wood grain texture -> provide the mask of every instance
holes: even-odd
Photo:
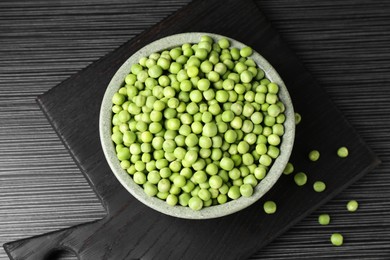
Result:
[[[323,91],[313,80],[309,73],[303,69],[298,59],[286,47],[251,0],[245,1],[229,1],[222,7],[218,9],[219,1],[198,1],[193,3],[116,50],[38,98],[39,103],[58,134],[70,151],[75,160],[108,210],[108,216],[98,222],[11,243],[6,245],[7,253],[14,259],[43,258],[52,248],[67,247],[75,251],[80,259],[152,259],[156,258],[189,259],[244,259],[271,241],[278,235],[375,166],[377,161],[351,127],[336,109]],[[102,96],[111,77],[122,63],[134,52],[149,42],[164,36],[185,31],[208,31],[223,34],[245,42],[259,51],[276,67],[289,88],[295,107],[302,115],[305,120],[299,125],[292,160],[296,168],[309,173],[310,184],[319,179],[325,181],[329,188],[323,194],[313,194],[309,185],[303,188],[299,188],[292,184],[292,178],[282,178],[267,196],[249,208],[233,215],[215,220],[193,221],[177,219],[152,211],[127,194],[119,185],[105,162],[100,146],[98,130],[98,118]],[[262,211],[262,204],[269,199],[276,200],[279,205],[278,215],[266,216]],[[307,152],[314,146],[323,153],[322,163],[312,164],[306,158]],[[341,160],[334,154],[340,140],[352,151],[348,159]],[[229,22],[222,18],[229,15]],[[248,29],[243,32],[240,28]],[[240,13],[233,12],[240,9]]]
[[[94,1],[63,1],[59,2],[39,1],[1,1],[0,6],[0,40],[1,152],[1,238],[2,242],[33,235],[98,218],[103,215],[102,208],[48,124],[34,102],[34,97],[50,88],[158,21],[189,1],[164,1],[165,4],[154,1],[111,1],[105,4]],[[364,139],[382,160],[381,166],[269,246],[254,257],[260,259],[298,259],[337,258],[342,254],[344,259],[387,259],[389,255],[390,194],[389,161],[389,94],[387,90],[390,80],[389,71],[389,35],[390,23],[388,15],[390,9],[388,1],[324,1],[297,1],[277,0],[273,1],[259,1],[258,4],[293,49]],[[348,240],[342,248],[329,248],[328,235],[335,230],[348,234]],[[331,212],[334,217],[333,226],[324,228],[318,226],[315,219],[318,212]],[[361,202],[361,210],[355,214],[348,214],[344,209],[344,202],[351,198],[358,198]],[[77,192],[83,201],[73,198],[75,184]],[[153,15],[136,15],[143,12]],[[53,176],[53,170],[61,174]],[[38,211],[33,209],[36,201]],[[1,258],[6,258],[3,251]]]
[[[13,240],[24,238],[99,219],[106,215],[103,207],[36,103],[36,96],[43,93],[94,61],[98,59],[178,9],[190,1],[112,1],[108,2],[98,1],[41,1],[0,1],[0,194],[0,244]],[[0,259],[9,259],[1,247]]]

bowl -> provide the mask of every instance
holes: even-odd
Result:
[[[254,50],[251,57],[265,73],[265,77],[279,85],[279,98],[285,105],[285,112],[286,119],[284,123],[285,131],[280,146],[280,154],[273,163],[266,176],[254,189],[253,195],[249,197],[241,197],[221,205],[206,207],[198,211],[195,211],[188,207],[178,206],[170,206],[164,201],[156,197],[150,197],[144,192],[143,188],[134,182],[132,178],[126,171],[121,168],[120,163],[116,155],[114,144],[111,139],[112,129],[112,97],[124,83],[124,78],[130,71],[131,65],[138,62],[141,57],[148,56],[154,52],[158,52],[175,47],[180,46],[185,43],[198,43],[202,35],[209,35],[215,42],[224,37],[230,39],[231,47],[244,48],[246,45],[238,41],[225,36],[210,33],[198,32],[185,33],[168,36],[155,41],[145,46],[133,54],[119,69],[115,74],[109,84],[104,95],[101,106],[100,115],[99,127],[101,143],[106,159],[112,171],[118,180],[134,197],[147,206],[164,214],[179,218],[192,219],[207,219],[221,217],[237,212],[249,206],[259,200],[263,195],[267,193],[280,177],[288,161],[292,151],[295,133],[295,122],[293,106],[289,93],[283,81],[277,72],[264,57]]]

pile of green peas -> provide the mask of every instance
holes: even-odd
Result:
[[[120,164],[144,190],[146,194],[164,200],[170,205],[187,206],[194,210],[225,203],[239,198],[252,196],[255,187],[266,175],[274,160],[279,156],[281,139],[284,133],[285,107],[278,97],[279,86],[266,78],[264,73],[251,58],[252,50],[249,46],[240,49],[231,47],[229,39],[223,38],[215,42],[211,37],[206,35],[201,37],[199,42],[194,44],[187,43],[180,46],[141,58],[138,63],[131,66],[131,72],[124,78],[124,85],[113,96],[112,138]]]

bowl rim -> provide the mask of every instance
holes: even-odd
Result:
[[[149,207],[164,214],[180,218],[191,219],[207,219],[221,217],[232,214],[245,208],[251,205],[257,201],[272,188],[279,178],[288,162],[292,151],[295,135],[295,121],[293,104],[288,91],[283,81],[277,72],[265,58],[256,51],[250,56],[265,73],[265,77],[278,84],[279,88],[278,96],[285,106],[286,121],[283,123],[285,130],[280,146],[280,153],[277,159],[273,163],[266,176],[254,189],[253,195],[249,197],[242,197],[224,204],[207,207],[197,211],[179,205],[171,206],[164,201],[156,197],[149,197],[144,191],[142,187],[134,182],[132,178],[125,170],[121,168],[119,160],[117,159],[114,145],[111,139],[112,129],[112,96],[123,84],[125,76],[130,72],[131,65],[138,62],[141,57],[148,56],[154,52],[158,52],[180,46],[185,43],[198,43],[201,37],[208,34],[215,42],[222,38],[228,38],[231,44],[230,48],[235,47],[240,49],[248,45],[229,37],[209,32],[188,32],[171,35],[161,38],[148,44],[140,49],[130,56],[116,72],[108,85],[101,104],[99,119],[99,134],[102,147],[105,157],[112,171],[118,180],[128,191],[132,195],[138,200]]]

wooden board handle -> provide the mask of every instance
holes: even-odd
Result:
[[[86,250],[88,246],[88,238],[98,230],[102,226],[100,221],[97,221],[88,223],[37,236],[4,244],[4,248],[11,260],[23,260],[50,259],[48,258],[54,251],[65,250],[72,251],[80,260],[85,259],[87,254]],[[89,253],[93,255],[93,252]]]

